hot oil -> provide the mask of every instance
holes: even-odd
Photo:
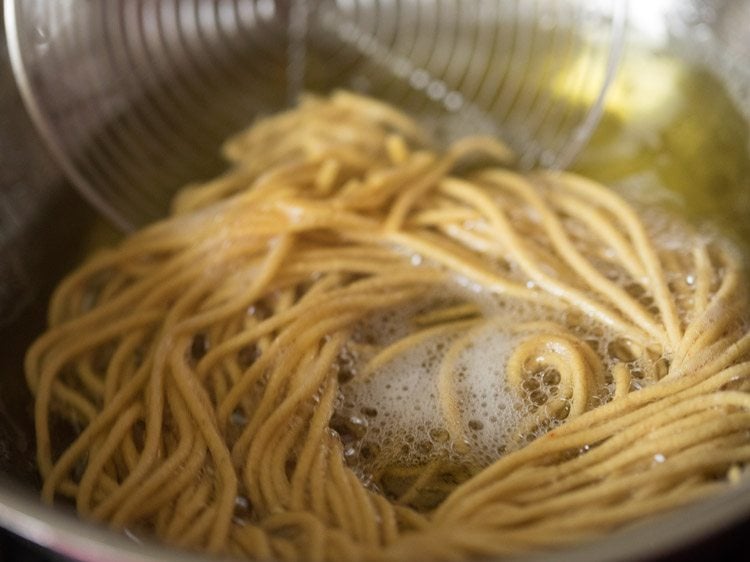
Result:
[[[609,185],[642,202],[670,207],[697,224],[717,229],[735,241],[747,254],[750,250],[750,155],[750,134],[746,117],[740,112],[722,84],[707,70],[690,66],[675,57],[634,50],[626,55],[609,95],[600,125],[587,146],[573,166],[573,170]]]
[[[668,238],[670,228],[658,225],[660,212],[649,213],[650,206],[687,218],[706,233],[722,232],[747,253],[750,249],[750,136],[747,123],[719,81],[706,71],[688,65],[673,57],[635,50],[627,53],[606,104],[601,121],[591,140],[574,165],[572,170],[614,187],[646,212],[644,219],[654,230],[664,229]],[[422,510],[432,509],[461,483],[508,452],[521,446],[535,435],[517,435],[516,427],[535,398],[543,405],[545,398],[539,393],[546,385],[530,377],[522,394],[504,384],[503,367],[515,341],[496,332],[494,340],[476,342],[469,372],[484,373],[473,381],[464,374],[459,398],[464,404],[466,437],[470,452],[457,450],[440,418],[434,378],[444,351],[457,336],[444,336],[422,343],[409,355],[396,359],[377,373],[381,381],[363,384],[346,382],[334,427],[345,437],[348,462],[364,481],[391,499]],[[627,343],[583,325],[579,335],[608,363],[614,360],[626,361],[634,371],[630,391],[641,389],[639,361]],[[380,335],[369,342],[383,346],[403,333],[406,319],[402,310],[399,317],[381,320]],[[660,350],[640,350],[660,370],[668,369],[668,359],[660,356]],[[614,391],[610,376],[608,388],[600,400],[607,401]],[[569,100],[571,104],[588,104],[592,100],[581,98]],[[677,240],[663,241],[668,244],[681,243]]]

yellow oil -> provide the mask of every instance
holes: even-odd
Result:
[[[676,207],[695,222],[712,224],[736,241],[747,254],[750,249],[750,134],[745,117],[740,113],[722,84],[707,71],[691,66],[671,56],[636,51],[626,54],[606,101],[603,117],[591,140],[574,164],[574,170],[607,184],[637,188],[642,192],[668,190]]]

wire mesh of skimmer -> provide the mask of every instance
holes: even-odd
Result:
[[[27,106],[45,140],[75,185],[122,229],[134,228],[165,214],[173,192],[187,181],[212,175],[221,169],[217,148],[222,140],[258,117],[289,106],[302,91],[324,92],[343,87],[373,95],[413,113],[444,139],[475,132],[498,134],[519,151],[526,166],[566,167],[587,140],[599,116],[602,100],[616,68],[626,22],[626,0],[605,2],[543,0],[69,0],[9,0],[5,2],[6,31],[14,69]]]

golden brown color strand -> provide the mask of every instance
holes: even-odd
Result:
[[[333,560],[461,559],[565,546],[701,497],[736,480],[750,457],[750,343],[747,288],[737,256],[721,240],[696,233],[674,216],[638,208],[613,191],[576,175],[544,172],[522,175],[509,169],[513,157],[502,144],[487,138],[465,139],[442,153],[410,118],[381,103],[341,91],[328,99],[305,98],[298,109],[263,120],[228,142],[223,150],[233,166],[218,179],[185,188],[175,200],[173,215],[93,257],[60,284],[49,307],[49,328],[28,351],[25,376],[34,395],[38,461],[45,502],[67,496],[83,516],[189,548],[258,559]],[[430,340],[446,344],[435,371],[420,384],[439,398],[441,449],[419,464],[383,458],[369,474],[338,420],[348,385],[376,383],[388,366]],[[499,384],[511,392],[520,411],[502,452],[482,465],[467,460],[472,444],[458,367],[487,333],[512,343]],[[367,340],[362,329],[374,316],[416,307],[400,335],[390,341]],[[66,424],[77,431],[72,442],[60,445],[55,433]],[[398,491],[387,488],[387,477],[405,483]]]

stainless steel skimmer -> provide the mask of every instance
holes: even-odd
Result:
[[[223,139],[258,117],[287,107],[303,91],[326,92],[336,88],[349,88],[374,95],[413,113],[445,139],[473,132],[499,134],[519,152],[524,166],[566,167],[588,139],[598,119],[606,91],[616,69],[626,25],[626,1],[494,0],[6,0],[5,21],[14,71],[29,110],[44,139],[75,185],[107,216],[125,230],[136,227],[165,214],[173,192],[186,182],[221,170],[217,147]]]

